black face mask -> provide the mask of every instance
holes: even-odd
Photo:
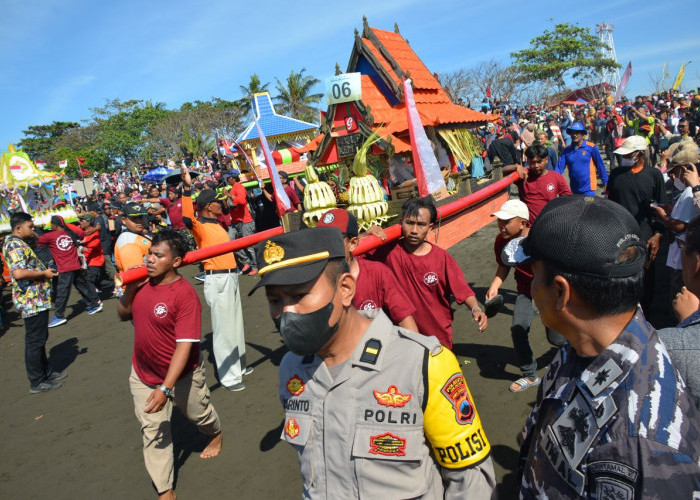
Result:
[[[285,343],[292,353],[302,356],[313,355],[326,344],[338,329],[340,320],[334,326],[329,326],[328,322],[334,309],[333,298],[329,304],[313,312],[305,314],[300,314],[289,312],[283,312],[280,317],[273,320]]]

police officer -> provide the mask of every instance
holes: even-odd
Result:
[[[394,326],[381,309],[359,312],[352,307],[356,279],[348,271],[342,235],[338,228],[316,228],[284,234],[260,243],[257,248],[260,281],[251,292],[264,285],[272,317],[290,351],[281,362],[279,395],[286,414],[281,438],[295,447],[300,461],[304,498],[359,498],[380,496],[384,498],[490,498],[495,484],[489,443],[456,358],[449,350],[442,348],[435,337],[428,337]]]
[[[503,249],[504,260],[511,263],[531,261],[534,275],[531,292],[545,325],[561,333],[568,341],[552,362],[539,390],[537,401],[523,431],[520,472],[520,498],[613,498],[618,499],[649,498],[691,498],[700,487],[700,415],[691,401],[684,384],[653,327],[647,323],[638,304],[643,292],[643,269],[646,258],[645,243],[639,236],[639,226],[627,210],[612,201],[593,197],[570,196],[553,199],[538,216],[527,238],[512,241]]]
[[[593,143],[585,140],[587,129],[579,122],[575,122],[565,130],[571,135],[571,144],[564,148],[555,169],[561,175],[568,166],[571,191],[575,194],[582,194],[592,196],[596,195],[597,183],[596,170],[604,187],[608,183],[608,174],[597,146]]]

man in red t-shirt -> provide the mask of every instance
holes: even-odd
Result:
[[[52,216],[51,221],[52,230],[40,236],[37,243],[40,246],[44,245],[48,247],[53,258],[58,274],[56,290],[54,316],[48,326],[52,328],[66,323],[65,308],[70,295],[71,288],[73,284],[85,301],[87,306],[87,313],[91,315],[101,311],[102,307],[97,295],[96,289],[87,282],[85,275],[82,271],[82,267],[78,253],[77,244],[86,234],[77,227],[66,223],[61,216]]]
[[[79,223],[81,229],[85,235],[82,241],[83,252],[87,265],[86,274],[86,278],[89,284],[95,287],[96,290],[114,290],[114,283],[108,277],[105,270],[105,260],[99,231],[92,231],[88,235],[88,229],[94,226],[95,216],[89,212],[79,216]]]
[[[458,304],[466,304],[471,310],[474,321],[478,323],[480,332],[487,328],[487,317],[479,306],[474,293],[467,283],[463,273],[456,261],[447,251],[425,240],[429,232],[433,227],[438,215],[434,205],[425,199],[411,198],[404,203],[401,224],[403,238],[383,246],[376,250],[371,258],[385,263],[393,272],[400,286],[416,307],[413,317],[421,334],[435,336],[447,348],[452,349],[452,329],[453,311],[451,305],[452,296]]]
[[[358,230],[358,223],[356,217],[343,209],[331,209],[322,216],[316,227],[336,227],[342,231],[344,238],[345,252],[351,274],[356,278],[356,290],[352,305],[358,310],[383,309],[393,323],[404,328],[417,332],[418,328],[412,315],[415,311],[415,307],[403,291],[395,279],[391,270],[382,263],[354,257],[353,252],[359,243]]]
[[[530,387],[539,385],[541,381],[536,372],[537,363],[528,340],[529,333],[535,310],[530,291],[533,275],[529,263],[515,267],[515,276],[517,292],[513,314],[511,333],[512,340],[522,377],[512,383],[508,389],[512,392],[520,392]],[[499,289],[509,274],[510,268],[504,265],[501,255],[506,244],[514,238],[526,237],[529,232],[528,222],[530,218],[528,207],[520,200],[508,200],[493,216],[497,217],[499,232],[494,243],[494,249],[497,265],[497,272],[485,296],[486,302],[494,299],[498,294]],[[560,348],[566,341],[563,336],[545,326],[547,337],[551,344]]]
[[[187,243],[176,231],[165,229],[155,235],[147,255],[148,281],[128,284],[118,306],[118,314],[121,321],[133,321],[135,338],[131,372],[129,382],[137,417],[141,424],[145,464],[153,483],[161,498],[173,499],[174,459],[170,422],[173,402],[210,440],[199,457],[212,458],[220,453],[222,445],[221,425],[216,411],[211,403],[199,349],[201,337],[201,304],[195,290],[177,271],[187,250]]]
[[[252,217],[248,206],[247,191],[240,181],[240,172],[236,169],[231,169],[225,175],[229,188],[227,196],[227,203],[229,207],[229,212],[231,216],[231,224],[228,230],[229,238],[233,240],[251,235],[255,233],[255,223]],[[257,266],[253,246],[249,246],[234,252],[234,254],[243,274],[248,274],[252,275],[257,274]]]
[[[529,224],[532,224],[541,211],[549,201],[559,196],[572,194],[570,189],[565,179],[560,173],[547,169],[548,153],[546,146],[537,144],[526,148],[525,153],[529,168],[518,165],[512,165],[503,168],[503,173],[506,174],[517,170],[521,178],[516,183],[520,200],[527,206],[530,216]]]

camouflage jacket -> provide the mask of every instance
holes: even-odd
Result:
[[[601,354],[593,358],[580,358],[569,344],[560,350],[551,365],[539,390],[537,401],[523,431],[519,476],[521,498],[588,498],[625,500],[636,498],[695,498],[700,487],[700,414],[690,400],[684,384],[656,333],[639,309],[615,341]]]

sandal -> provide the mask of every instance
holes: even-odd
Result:
[[[485,313],[487,318],[491,318],[496,315],[504,303],[504,298],[501,294],[495,296],[491,299],[484,302]]]
[[[526,377],[522,377],[511,384],[509,388],[510,392],[518,393],[523,391],[531,387],[538,386],[541,382],[541,378],[537,377],[534,380]]]

